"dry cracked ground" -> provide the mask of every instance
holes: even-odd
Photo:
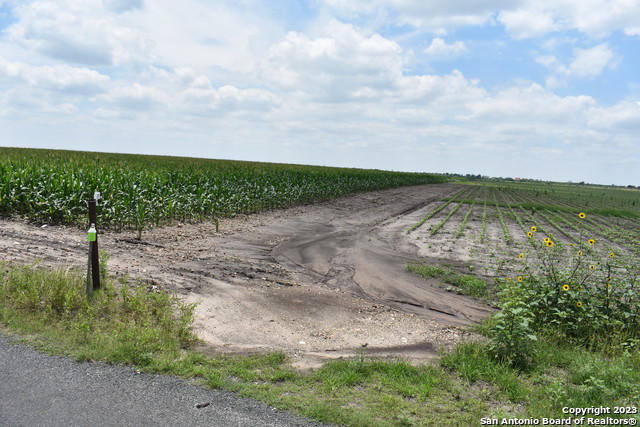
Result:
[[[108,265],[110,274],[139,278],[149,284],[170,290],[189,303],[196,303],[196,330],[205,345],[213,351],[236,352],[285,351],[300,368],[314,367],[328,359],[355,356],[365,343],[367,355],[421,361],[437,357],[439,349],[448,347],[471,334],[466,328],[490,314],[491,309],[478,301],[445,291],[435,279],[427,281],[405,270],[408,262],[418,260],[428,263],[443,263],[443,258],[424,257],[429,241],[414,238],[405,231],[442,199],[455,193],[460,187],[454,184],[437,184],[393,189],[359,194],[299,207],[222,219],[218,232],[212,222],[181,224],[146,231],[138,242],[133,232],[100,234],[99,246],[111,256]],[[0,220],[0,259],[27,264],[39,260],[44,267],[57,265],[85,268],[87,256],[86,229],[30,223],[19,220]]]

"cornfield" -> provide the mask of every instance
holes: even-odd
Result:
[[[139,230],[178,221],[198,221],[319,201],[351,193],[412,185],[444,182],[446,178],[440,175],[312,166],[188,158],[9,148],[0,148],[0,217],[20,217],[41,222],[86,225],[86,200],[92,198],[95,191],[100,191],[103,197],[98,203],[98,213],[101,227],[118,231],[131,228]]]

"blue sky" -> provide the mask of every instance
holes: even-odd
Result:
[[[640,0],[454,0],[447,2],[416,0],[205,1],[133,0],[0,0],[0,145],[174,155],[414,171],[462,173],[621,185],[640,183]]]

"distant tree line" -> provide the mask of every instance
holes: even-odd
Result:
[[[498,177],[491,177],[486,175],[476,174],[443,173],[442,175],[449,177],[451,180],[468,181],[502,182],[532,182],[552,184],[553,183],[561,183],[559,182],[526,178]],[[629,189],[640,189],[640,186],[632,185],[622,186],[611,184],[610,187],[625,187]],[[575,184],[585,186],[595,186],[602,187],[602,184],[596,184],[586,183],[584,180]],[[565,184],[574,184],[570,181]]]

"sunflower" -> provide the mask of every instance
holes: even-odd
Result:
[[[583,219],[587,217],[586,216],[585,214],[581,212],[581,213],[578,214],[579,218]]]
[[[533,237],[533,232],[529,231],[528,233],[527,231],[527,236],[529,237]]]
[[[595,265],[591,265],[589,266],[590,270],[595,270],[596,266],[595,268]]]
[[[583,254],[582,250],[579,250],[577,254],[579,255],[577,256],[582,256]]]
[[[588,242],[589,245],[593,245],[595,244],[595,240],[593,239],[589,239]]]
[[[544,240],[545,243],[551,240],[549,237],[545,237]]]
[[[564,284],[566,285],[563,285],[562,289],[565,291],[566,291],[570,290],[570,286],[568,284]]]
[[[615,257],[615,253],[613,252],[612,251],[609,255],[610,258],[614,258]]]
[[[519,259],[522,259],[520,260],[524,259],[524,254],[522,253],[519,254]]]
[[[550,239],[546,241],[546,246],[551,247],[555,246],[554,245],[553,241],[551,241]]]
[[[522,276],[518,276],[517,281],[519,282],[523,282],[523,278]]]
[[[581,308],[583,305],[583,303],[579,301],[577,302],[576,303],[576,307]]]
[[[535,232],[537,231],[537,227],[536,226],[532,226],[531,228],[531,232]]]

